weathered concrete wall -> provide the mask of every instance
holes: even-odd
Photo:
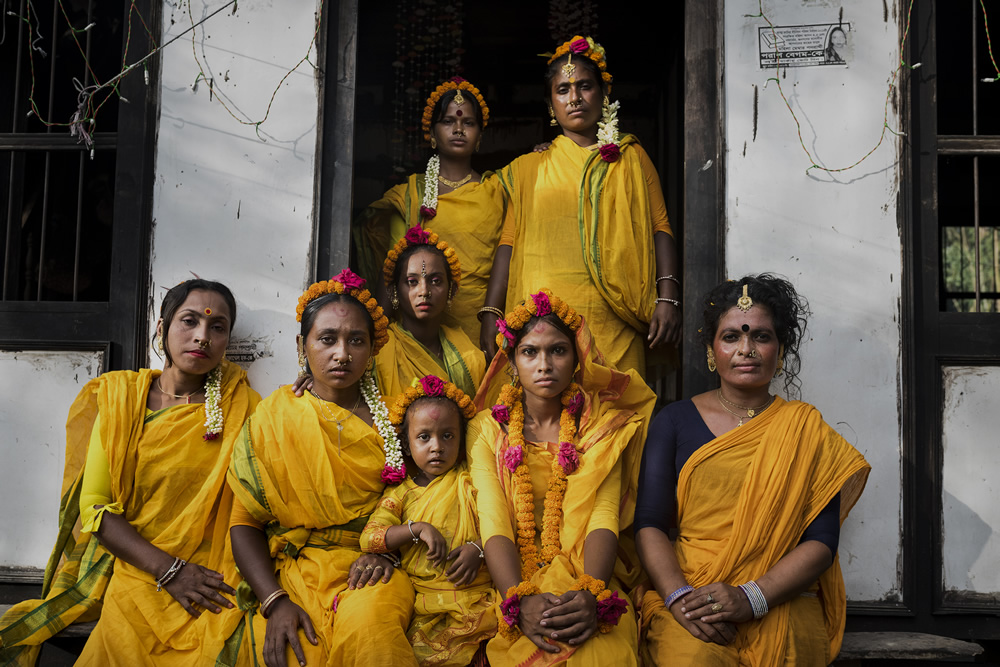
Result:
[[[745,16],[759,13],[757,0],[725,2],[725,42],[727,271],[730,277],[767,271],[786,275],[809,301],[813,311],[803,352],[802,398],[818,407],[829,423],[862,452],[874,468],[864,495],[845,525],[839,550],[850,600],[892,600],[900,595],[897,563],[901,552],[901,469],[899,411],[900,333],[899,318],[901,247],[897,226],[898,144],[889,134],[880,148],[858,167],[839,173],[805,172],[811,163],[799,143],[796,126],[773,80],[776,70],[759,67],[758,28],[767,25],[762,18]],[[848,23],[845,64],[782,68],[780,74],[783,90],[801,124],[802,140],[817,162],[829,168],[845,167],[857,161],[880,140],[888,80],[898,61],[898,25],[891,12],[883,15],[883,4],[864,0],[835,2],[763,2],[764,13],[777,27]],[[889,127],[898,127],[898,118],[890,106]]]

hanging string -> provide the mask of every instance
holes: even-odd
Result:
[[[986,8],[983,0],[980,0],[980,4],[982,9],[987,43],[988,53],[996,75],[994,78],[984,78],[980,81],[984,83],[991,83],[1000,80],[1000,73],[993,55]]]

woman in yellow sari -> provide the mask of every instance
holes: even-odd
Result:
[[[399,443],[369,369],[370,363],[386,342],[387,320],[359,277],[346,269],[331,280],[313,284],[299,299],[298,316],[301,322],[300,365],[313,374],[312,390],[297,397],[290,386],[281,388],[265,399],[247,422],[234,449],[228,480],[236,496],[231,529],[234,557],[247,583],[240,586],[240,600],[249,620],[242,663],[284,667],[294,661],[314,667],[329,665],[416,664],[405,632],[413,607],[413,590],[404,572],[395,572],[388,557],[361,554],[358,541],[369,516],[375,509],[386,483],[398,484],[405,476]]]
[[[390,297],[390,304],[398,319],[389,325],[386,346],[376,360],[376,376],[380,390],[388,403],[393,403],[416,378],[433,375],[448,379],[467,394],[474,395],[485,373],[485,361],[482,351],[473,343],[462,329],[444,325],[445,315],[452,309],[457,295],[465,289],[464,277],[456,251],[433,232],[414,225],[387,255],[383,267],[383,275]]]
[[[73,405],[67,425],[66,494],[63,501],[60,536],[52,563],[66,555],[45,600],[19,604],[4,619],[2,659],[17,664],[33,664],[37,645],[73,621],[100,619],[79,659],[79,665],[194,665],[235,664],[242,615],[229,598],[238,580],[227,534],[233,497],[224,480],[238,430],[259,400],[240,368],[222,360],[236,314],[235,300],[224,284],[191,279],[166,292],[157,329],[157,345],[166,359],[164,372],[150,370],[109,372],[87,383]],[[82,521],[82,533],[74,529],[78,516]]]
[[[718,370],[721,388],[669,405],[654,420],[644,454],[635,524],[640,557],[655,587],[642,599],[643,657],[648,664],[749,665],[827,665],[838,655],[844,629],[846,598],[837,555],[840,526],[861,494],[870,469],[863,457],[825,422],[814,407],[798,401],[787,402],[769,392],[770,380],[784,368],[786,390],[797,388],[798,350],[805,325],[805,304],[786,280],[764,274],[720,284],[706,296],[702,333],[710,370]]]
[[[495,322],[505,306],[509,311],[523,295],[546,286],[561,294],[572,294],[574,306],[583,314],[603,354],[612,367],[645,373],[645,348],[678,342],[680,331],[680,285],[676,250],[656,169],[633,135],[620,135],[617,129],[618,102],[609,103],[611,76],[606,69],[605,50],[591,39],[577,36],[561,45],[550,58],[546,78],[548,111],[562,132],[547,150],[522,156],[498,173],[509,199],[501,240],[490,278],[480,343],[488,354],[494,353]]]
[[[489,121],[489,109],[478,88],[460,77],[454,77],[438,86],[427,100],[422,119],[424,137],[436,152],[430,159],[425,173],[410,175],[405,183],[392,188],[368,208],[355,227],[354,240],[362,275],[370,281],[376,281],[380,264],[394,244],[412,227],[433,224],[441,237],[453,247],[465,271],[462,290],[454,296],[452,307],[443,320],[448,326],[461,328],[471,340],[478,341],[479,325],[477,314],[483,305],[491,267],[499,238],[504,206],[503,193],[492,172],[480,174],[472,168],[472,156],[478,151],[483,131]]]
[[[360,545],[365,552],[382,553],[401,548],[403,566],[416,590],[415,613],[407,633],[421,666],[464,667],[474,660],[482,642],[496,634],[495,594],[488,571],[484,567],[484,556],[479,531],[476,496],[465,455],[465,433],[467,420],[476,414],[472,400],[453,384],[434,376],[424,376],[405,392],[391,408],[390,418],[400,436],[405,453],[414,466],[405,482],[387,490],[363,532]]]
[[[655,397],[634,371],[620,372],[605,365],[581,317],[557,297],[543,289],[500,320],[502,354],[495,357],[476,402],[481,409],[493,385],[504,384],[497,404],[471,421],[468,434],[472,475],[478,492],[481,531],[490,572],[503,601],[498,609],[500,634],[489,642],[487,653],[491,665],[553,664],[560,663],[633,665],[637,663],[637,625],[621,582],[633,561],[619,560],[619,534],[632,524],[638,466],[647,423]],[[514,376],[515,384],[507,383],[508,372]]]

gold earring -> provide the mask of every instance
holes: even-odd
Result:
[[[155,345],[160,357],[164,357],[165,353],[163,342],[162,334],[158,333],[155,340]]]
[[[297,341],[297,348],[299,371],[299,377],[304,377],[308,375],[308,372],[306,366],[306,360],[304,350],[304,344],[302,339],[300,336]]]
[[[711,348],[707,348],[707,362],[708,368],[710,372],[715,372],[717,367],[714,352]]]
[[[551,120],[549,125],[554,126],[558,125],[554,112],[554,110],[551,103],[548,103],[548,109]]]
[[[399,303],[396,286],[394,285],[391,287],[390,300],[393,310],[399,310]]]
[[[432,149],[436,149],[437,145],[436,138],[432,136],[430,139],[430,145]]]
[[[477,139],[477,143],[475,148],[475,152],[479,153],[481,142],[481,138],[479,139]]]
[[[783,373],[783,357],[779,357],[777,363],[775,372],[774,377],[780,377]]]

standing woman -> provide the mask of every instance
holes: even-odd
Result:
[[[479,149],[482,133],[489,120],[489,109],[478,88],[460,77],[455,77],[443,83],[428,97],[422,118],[424,137],[436,152],[429,160],[424,174],[410,174],[406,183],[395,186],[365,212],[353,235],[363,275],[370,280],[377,280],[380,264],[394,244],[412,227],[433,224],[439,235],[453,247],[466,273],[461,293],[456,295],[444,322],[449,325],[461,327],[472,341],[478,341],[480,328],[476,317],[484,301],[503,216],[503,195],[491,172],[480,174],[472,168],[472,157]]]
[[[846,599],[837,553],[840,526],[863,490],[870,468],[862,456],[824,421],[814,406],[797,401],[787,402],[769,392],[772,378],[784,371],[786,392],[797,385],[798,349],[805,326],[805,304],[788,281],[764,274],[722,283],[705,296],[701,338],[707,349],[708,368],[719,373],[720,388],[668,405],[653,421],[643,457],[635,524],[640,557],[656,589],[643,597],[644,657],[648,664],[749,665],[828,665],[838,654],[844,630]]]
[[[66,558],[44,602],[24,603],[37,607],[4,629],[2,659],[28,665],[31,652],[14,644],[39,644],[73,620],[92,620],[103,603],[99,621],[76,664],[85,665],[199,665],[232,664],[239,639],[236,631],[243,615],[230,599],[238,580],[227,534],[233,496],[224,480],[238,430],[259,400],[240,368],[222,359],[236,318],[236,303],[229,289],[220,283],[197,279],[180,283],[164,295],[155,343],[166,360],[164,370],[117,371],[106,373],[85,385],[71,409],[67,427],[67,480],[75,480],[64,498],[60,535],[66,541],[79,516],[83,528],[75,549],[57,545],[55,560],[65,548]],[[34,627],[35,639],[19,641],[17,635]],[[16,607],[3,619],[5,624],[19,611]]]
[[[228,480],[236,495],[231,532],[235,559],[250,589],[244,598],[251,627],[244,635],[248,650],[241,652],[241,664],[254,665],[260,660],[270,667],[282,667],[297,662],[315,667],[350,665],[416,665],[415,657],[405,634],[413,607],[414,592],[404,572],[394,572],[392,561],[385,556],[360,554],[360,536],[387,483],[396,484],[406,478],[399,442],[371,374],[375,356],[386,342],[387,319],[359,276],[346,269],[333,279],[313,284],[299,299],[296,318],[301,321],[300,366],[314,377],[311,391],[297,397],[290,386],[282,387],[263,401],[244,427],[233,454]]]
[[[637,661],[637,629],[635,616],[620,583],[628,564],[618,559],[620,532],[631,529],[642,441],[655,397],[634,371],[622,373],[606,365],[581,317],[560,299],[543,289],[500,320],[502,352],[494,359],[477,399],[477,408],[496,385],[503,385],[498,403],[469,422],[470,467],[478,495],[481,536],[490,573],[503,601],[498,610],[500,634],[489,642],[487,651],[490,665],[546,664],[563,660],[580,664],[634,665]]]
[[[404,392],[415,378],[433,375],[449,380],[468,395],[474,396],[485,373],[486,363],[482,352],[461,328],[448,326],[443,323],[447,314],[458,300],[460,282],[464,291],[463,274],[456,251],[434,233],[414,225],[387,255],[383,267],[383,275],[390,297],[389,301],[396,319],[388,328],[388,339],[384,350],[376,359],[376,375],[381,392],[387,403],[392,402]]]
[[[496,321],[505,306],[510,310],[520,297],[546,286],[558,293],[574,295],[574,305],[584,316],[609,364],[622,370],[633,369],[645,374],[645,348],[678,342],[680,331],[680,283],[676,250],[656,169],[634,136],[618,133],[617,104],[608,101],[612,79],[606,68],[605,50],[591,39],[578,36],[560,46],[550,59],[545,78],[547,103],[552,125],[558,125],[562,132],[547,150],[522,156],[498,173],[509,199],[502,236],[491,274],[480,342],[488,354],[495,351]]]

